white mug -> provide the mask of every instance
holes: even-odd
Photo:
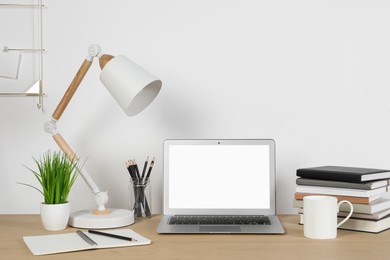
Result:
[[[304,215],[303,213],[304,236],[308,238],[315,239],[332,239],[337,237],[337,228],[349,219],[353,212],[353,205],[348,201],[344,200],[337,203],[337,198],[330,196],[307,196],[303,198],[304,204],[303,209]],[[339,208],[342,203],[347,203],[350,207],[350,212],[347,217],[338,224],[337,223],[337,215]]]

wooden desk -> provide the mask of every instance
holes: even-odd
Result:
[[[284,235],[222,235],[218,234],[208,235],[157,235],[156,230],[160,217],[156,215],[149,219],[138,220],[130,228],[152,240],[152,244],[148,246],[133,247],[110,249],[92,250],[44,256],[33,256],[22,239],[23,236],[39,235],[71,232],[75,231],[72,227],[60,232],[50,232],[43,229],[38,215],[0,215],[0,259],[8,260],[39,259],[92,259],[97,260],[118,259],[208,259],[236,259],[240,260],[255,259],[280,259],[284,260],[297,259],[324,259],[328,260],[332,259],[390,259],[390,231],[386,231],[379,234],[373,234],[339,230],[337,239],[329,240],[313,240],[303,237],[303,226],[298,225],[298,215],[292,215],[280,216],[281,222],[288,233]]]

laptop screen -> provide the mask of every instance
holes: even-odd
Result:
[[[164,213],[179,214],[274,214],[274,197],[274,142],[270,140],[243,140],[167,140],[164,144],[164,172],[165,176],[164,185],[164,209]]]

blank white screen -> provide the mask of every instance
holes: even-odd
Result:
[[[266,145],[172,145],[169,149],[169,202],[170,208],[185,209],[266,209],[270,208],[270,168],[269,147]]]

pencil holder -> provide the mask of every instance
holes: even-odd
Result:
[[[150,179],[148,180],[132,180],[131,178],[129,186],[129,208],[134,211],[134,216],[137,217],[151,217],[151,188]]]

